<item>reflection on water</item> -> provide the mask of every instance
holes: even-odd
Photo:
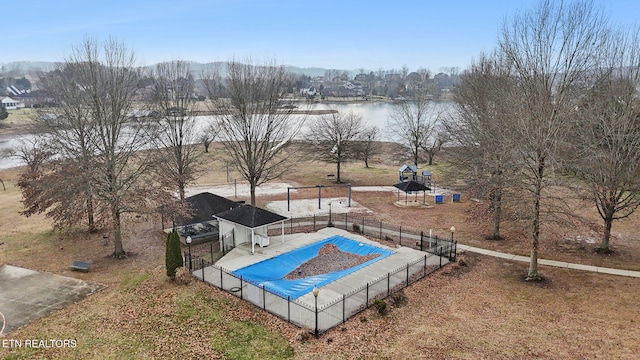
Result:
[[[338,103],[324,104],[326,103],[314,104],[313,109],[334,109],[343,112],[347,112],[352,111],[362,116],[364,124],[367,126],[376,126],[381,130],[380,135],[380,140],[391,141],[389,134],[385,129],[387,126],[389,115],[393,108],[394,104],[390,102],[364,102],[342,104]],[[438,112],[448,111],[452,106],[450,102],[436,101],[438,102],[433,102],[434,117]]]
[[[333,109],[342,112],[347,112],[352,111],[362,116],[364,125],[369,126],[377,126],[380,130],[380,140],[388,141],[392,140],[389,135],[389,132],[385,131],[390,113],[394,104],[389,102],[371,102],[363,101],[356,103],[317,103],[309,104],[308,108],[312,110],[320,110]],[[7,135],[5,136],[0,136],[0,169],[4,169],[24,165],[17,159],[2,155],[7,151],[18,146],[26,141],[34,139],[32,135]],[[199,116],[194,119],[196,122],[196,129],[203,131],[211,120],[211,116]],[[434,112],[448,111],[452,106],[450,102],[434,102]],[[314,117],[319,115],[304,116],[302,115],[294,115],[294,118],[305,119],[312,121]],[[302,110],[307,109],[307,104],[301,106],[297,109]]]
[[[22,144],[28,141],[33,140],[34,136],[26,134],[28,135],[4,135],[0,136],[0,169],[10,168],[19,166],[24,165],[18,158],[10,156],[9,152],[17,148]]]

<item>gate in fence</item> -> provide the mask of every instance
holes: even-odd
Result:
[[[234,229],[231,229],[230,231],[222,235],[221,240],[221,248],[223,255],[224,255],[236,247],[234,231]]]

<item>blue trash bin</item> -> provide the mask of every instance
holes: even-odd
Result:
[[[453,193],[452,196],[452,202],[459,202],[461,201],[461,197],[460,193]]]
[[[440,194],[436,195],[435,196],[435,203],[438,204],[443,204],[444,202],[444,196]]]

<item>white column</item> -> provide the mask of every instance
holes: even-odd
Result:
[[[252,254],[254,254],[255,239],[254,236],[254,230],[252,227],[251,232],[251,240],[252,250]]]
[[[282,221],[281,224],[281,243],[284,244],[284,221]]]

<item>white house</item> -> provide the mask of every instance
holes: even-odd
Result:
[[[301,92],[302,95],[315,96],[317,93],[316,89],[312,86],[307,89],[302,89]]]
[[[7,110],[15,110],[20,109],[25,107],[25,106],[24,102],[12,99],[13,98],[7,97],[2,97],[1,102]]]

